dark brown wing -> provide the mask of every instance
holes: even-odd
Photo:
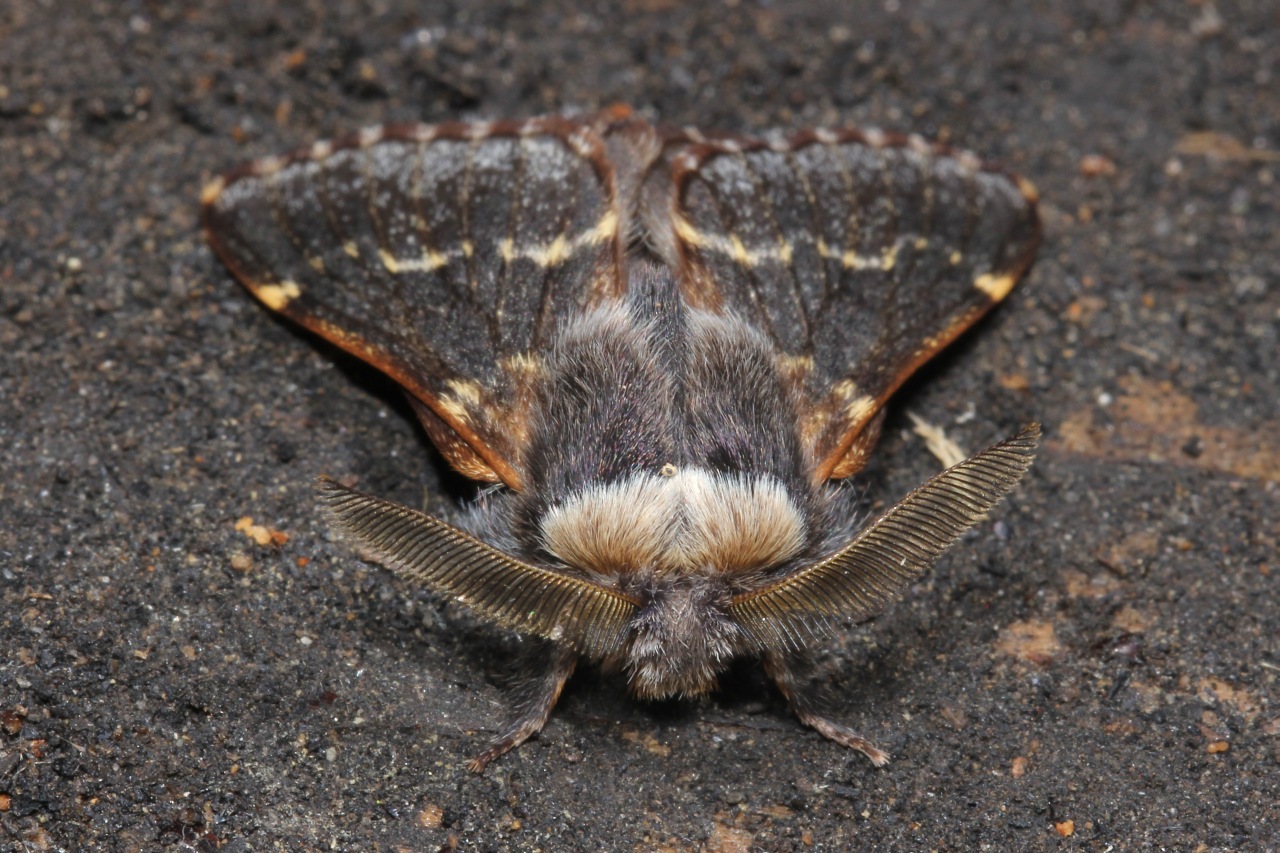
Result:
[[[561,317],[622,292],[621,261],[624,238],[614,172],[594,123],[544,117],[520,123],[419,125],[374,128],[338,142],[323,142],[288,156],[255,161],[209,184],[202,195],[206,235],[220,258],[266,305],[387,372],[409,392],[428,431],[451,463],[467,476],[520,488],[528,383]]]
[[[678,270],[688,300],[699,308],[733,311],[755,324],[776,343],[783,367],[801,387],[806,410],[801,427],[811,455],[815,480],[848,476],[860,468],[874,441],[863,433],[889,396],[920,366],[1003,298],[1029,265],[1040,237],[1032,185],[983,165],[970,154],[950,152],[916,138],[847,130],[806,132],[788,139],[709,138],[690,130],[671,135],[644,188],[645,226],[656,251]]]

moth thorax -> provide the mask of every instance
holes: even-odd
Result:
[[[574,569],[625,583],[633,579],[750,574],[774,567],[797,555],[804,546],[808,530],[805,518],[783,484],[773,477],[716,473],[698,468],[680,469],[670,463],[657,472],[640,472],[620,481],[589,486],[550,510],[541,520],[542,541],[548,550]]]
[[[729,592],[722,580],[706,577],[682,578],[654,591],[647,604],[633,622],[631,638],[626,651],[625,666],[633,693],[643,699],[661,699],[676,696],[704,695],[715,687],[716,678],[738,651],[741,639],[740,631],[728,615]]]

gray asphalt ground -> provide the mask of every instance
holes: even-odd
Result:
[[[1273,2],[723,3],[259,2],[5,2],[0,9],[0,849],[9,851],[896,850],[1270,851],[1280,849],[1280,359],[1280,11]],[[913,131],[974,150],[1029,177],[1040,187],[1047,238],[1031,275],[1001,308],[901,392],[865,484],[873,508],[894,500],[938,468],[905,414],[916,413],[972,452],[1034,418],[1046,424],[1047,445],[1024,487],[894,609],[828,644],[821,658],[847,720],[896,756],[884,770],[800,727],[758,670],[746,665],[708,702],[638,704],[617,680],[587,672],[575,678],[543,735],[475,777],[463,767],[500,725],[505,664],[519,642],[359,561],[322,523],[310,481],[321,472],[355,477],[372,492],[446,512],[466,489],[449,477],[389,382],[262,310],[213,258],[197,232],[201,183],[236,163],[385,121],[518,117],[622,102],[654,120],[728,130],[853,125]]]

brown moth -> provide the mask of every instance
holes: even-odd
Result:
[[[208,185],[203,194],[205,232],[220,258],[263,303],[388,373],[403,386],[429,436],[453,468],[490,488],[450,522],[322,480],[319,492],[335,526],[392,570],[500,625],[534,637],[511,723],[470,766],[477,771],[540,730],[579,659],[624,672],[633,693],[645,699],[704,694],[735,657],[759,656],[802,722],[882,766],[888,754],[830,717],[811,682],[807,646],[850,621],[876,615],[1018,484],[1033,459],[1040,429],[1034,424],[929,480],[873,522],[856,525],[856,496],[844,481],[861,469],[877,440],[888,398],[919,367],[1007,295],[1029,265],[1040,237],[1033,187],[962,152],[878,131],[820,130],[755,138],[658,129],[620,109],[585,118],[544,117],[520,122],[386,126],[243,166]]]

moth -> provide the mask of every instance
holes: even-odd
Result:
[[[509,725],[470,765],[475,772],[540,731],[579,660],[620,672],[641,699],[705,695],[735,657],[757,656],[803,723],[882,766],[889,755],[835,719],[814,680],[809,647],[824,636],[879,613],[1018,483],[1033,460],[1040,429],[1035,423],[933,478],[870,523],[858,524],[858,494],[846,481],[863,467],[880,434],[888,398],[911,374],[1007,295],[1031,262],[1040,235],[1034,187],[975,158],[911,136],[847,129],[746,137],[655,127],[620,108],[585,117],[381,127],[242,166],[207,185],[202,196],[204,229],[219,258],[265,305],[384,371],[402,386],[424,429],[451,467],[487,488],[451,522],[320,479],[319,496],[335,527],[392,571],[530,639]]]

